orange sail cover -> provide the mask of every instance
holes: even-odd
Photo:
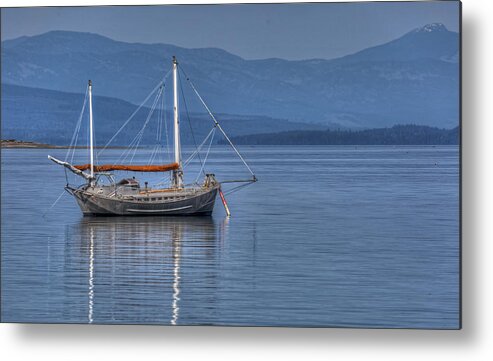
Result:
[[[172,164],[156,165],[94,165],[94,172],[122,171],[148,172],[163,172],[168,171],[175,170],[179,169],[179,163],[170,163]],[[74,168],[83,171],[90,169],[90,164],[86,164],[82,165],[74,165]]]

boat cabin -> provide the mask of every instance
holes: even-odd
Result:
[[[138,181],[134,178],[127,178],[120,180],[117,184],[117,186],[122,187],[127,187],[133,189],[140,189],[140,185]]]

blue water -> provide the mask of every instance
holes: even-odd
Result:
[[[416,328],[459,328],[459,190],[458,147],[397,147],[375,146],[301,147],[243,147],[242,151],[259,178],[259,183],[227,196],[233,217],[227,219],[219,197],[212,217],[199,218],[133,217],[95,218],[83,217],[74,200],[67,194],[49,211],[52,204],[62,192],[65,181],[64,170],[46,159],[47,153],[64,159],[66,151],[42,149],[2,149],[1,210],[1,316],[3,322],[212,325],[311,326]],[[208,169],[220,179],[245,177],[244,168],[226,148],[219,148],[210,155]],[[187,174],[189,181],[193,179],[200,165],[195,161]],[[147,159],[151,150],[139,150],[135,160]],[[107,155],[116,159],[121,150],[108,150]]]

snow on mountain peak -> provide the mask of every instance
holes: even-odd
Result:
[[[437,32],[441,32],[448,31],[448,30],[444,24],[440,23],[432,23],[416,29],[415,28],[414,32],[418,33],[427,32],[425,33]]]

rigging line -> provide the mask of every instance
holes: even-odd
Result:
[[[165,80],[171,72],[171,68],[163,78],[148,95],[145,99],[138,107],[130,116],[119,129],[110,139],[106,144],[98,153],[98,154],[102,153],[123,129],[137,113],[150,98],[159,88],[162,84],[164,87],[164,82]]]
[[[163,119],[165,114],[164,103],[165,94],[164,91],[161,93],[162,100],[159,104],[158,109],[157,130],[156,135],[156,149],[154,154],[153,154],[149,163],[150,165],[156,159],[161,159],[162,163],[164,163],[164,159],[162,156],[162,150],[164,147],[164,140],[162,145],[160,141],[161,137],[161,134],[163,130]]]
[[[230,145],[242,161],[252,175],[254,177],[256,177],[254,173],[248,165],[237,149],[226,134],[217,120],[214,116],[205,102],[198,92],[193,84],[189,78],[187,76],[187,80],[197,96],[209,114],[213,120],[215,124],[219,129]],[[181,69],[182,71],[185,75],[186,77],[186,73]]]
[[[214,131],[215,131],[216,127],[213,127],[204,140],[201,144],[200,146],[199,144],[198,150],[200,150],[204,145],[207,141],[208,139]],[[184,163],[184,166],[188,165],[188,164],[195,156],[197,152],[197,150],[190,155]]]
[[[153,152],[151,154],[149,161],[149,165],[153,163],[155,158],[158,153],[159,145],[160,147],[159,140],[159,136],[161,129],[161,109],[158,105],[157,119],[156,134],[156,144],[155,144]]]
[[[70,164],[71,162],[72,164],[75,153],[75,149],[76,147],[79,134],[83,116],[85,109],[87,101],[88,95],[88,88],[87,86],[83,104],[75,130],[71,140],[67,154],[65,158],[65,161],[67,161],[71,151],[72,151],[72,154]],[[70,148],[73,146],[73,149]]]
[[[203,146],[204,146],[208,139],[212,134],[215,128],[214,126],[204,139],[202,143],[198,146],[198,150],[201,150]],[[190,162],[195,156],[197,154],[197,150],[196,150],[191,153],[191,154],[185,161],[183,164],[185,165],[183,166],[187,166]]]
[[[149,159],[147,162],[148,165],[151,165],[154,160],[154,159],[156,155],[157,150],[159,146],[159,144],[150,144],[151,148],[151,156],[150,154]],[[159,114],[158,115],[158,123],[156,127],[157,128],[159,128]],[[159,109],[158,112],[159,113]]]
[[[141,141],[143,138],[143,136],[144,132],[142,132],[139,137],[138,140],[134,146],[134,148],[132,156],[130,159],[129,163],[132,164],[134,158],[139,146]],[[130,155],[131,152],[130,151],[128,155]]]
[[[112,164],[115,164],[121,163],[127,158],[129,151],[130,153],[133,148],[134,144],[137,140],[138,133],[135,138],[131,141],[127,148],[126,148],[115,162],[115,163]]]
[[[132,140],[116,161],[112,164],[117,164],[123,162],[128,156],[128,155],[132,150],[138,140],[140,133],[140,131],[139,131]]]
[[[143,137],[145,130],[146,127],[149,122],[156,107],[159,99],[163,91],[163,87],[161,87],[159,92],[156,97],[152,107],[149,113],[145,123],[142,129],[142,132],[139,141],[136,146],[132,157],[130,161],[130,163],[132,163],[136,153],[138,145],[139,145]]]
[[[159,137],[161,130],[161,123],[162,109],[159,105],[158,107],[157,120],[156,138],[156,143],[159,144]],[[164,97],[164,92],[163,95]]]
[[[247,184],[243,184],[233,188],[226,192],[224,192],[224,196],[230,195],[231,194],[237,192],[243,188],[244,188],[254,183],[254,181],[251,181],[251,182]],[[214,199],[204,204],[203,207],[204,207],[214,202],[215,202],[215,197]]]
[[[65,193],[65,191],[66,193],[65,188],[62,192],[51,206],[43,215],[42,217],[45,218],[45,217],[50,210],[51,212],[51,210],[57,203]]]
[[[158,143],[154,148],[151,154],[151,156],[149,160],[148,165],[154,164],[153,163],[156,158],[160,148],[160,146]]]
[[[149,159],[147,163],[147,165],[151,165],[153,161],[154,157],[156,153],[156,149],[157,147],[155,144],[152,148],[152,149]]]
[[[97,146],[97,141],[95,124],[93,122],[93,147],[96,148]],[[94,164],[99,164],[98,154],[96,151],[94,154],[95,162]],[[93,108],[94,110],[94,107]]]
[[[255,182],[251,181],[249,183],[243,184],[233,188],[224,193],[225,196],[228,195],[232,194],[240,190],[249,186]]]
[[[157,117],[156,138],[156,143],[154,147],[148,162],[148,165],[152,164],[158,153],[160,147],[159,140],[159,135],[161,134],[162,122],[162,108],[159,106],[157,106],[158,111],[157,113]],[[160,95],[164,97],[164,92],[163,91]]]
[[[142,138],[143,134],[144,133],[138,132],[134,139],[132,141],[127,148],[123,154],[119,157],[118,161],[113,164],[117,164],[121,161],[123,164],[134,150],[136,151]]]
[[[75,152],[75,148],[71,150],[71,147],[76,145],[76,140],[78,137],[79,132],[82,121],[83,114],[85,109],[86,103],[87,102],[88,88],[86,88],[86,91],[83,104],[78,120],[76,124],[76,127],[69,146],[66,157],[65,156],[65,160],[66,162],[72,150],[74,154]],[[75,139],[75,143],[74,145],[74,141]],[[72,158],[73,160],[73,155]]]
[[[85,158],[90,160],[91,158],[90,153],[91,155],[90,142],[90,126],[88,126],[86,132],[87,150],[87,158]]]
[[[73,160],[75,155],[76,147],[78,139],[80,133],[80,129],[82,121],[82,116],[81,116],[75,131],[76,133],[76,135],[75,140],[73,145],[72,154],[70,158],[70,163],[73,163]],[[66,156],[65,161],[67,161],[70,153],[70,148],[69,151]]]
[[[155,106],[160,95],[160,93],[158,93],[153,103],[153,105],[149,113],[147,118],[142,127],[129,145],[127,149],[119,158],[114,164],[117,164],[124,155],[126,156],[122,159],[122,162],[125,161],[132,151],[134,149],[135,149],[134,154],[134,156],[132,156],[132,161],[133,159],[138,146],[139,145],[144,133],[146,127],[149,122],[150,119],[155,108]],[[162,92],[162,87],[160,92]]]
[[[132,151],[134,147],[138,140],[138,138],[134,138],[134,139],[129,145],[126,150],[122,153],[116,162],[112,164],[119,164],[124,163]]]
[[[142,107],[148,100],[151,96],[157,89],[157,86],[148,96],[143,102],[142,104],[138,106],[138,107],[124,123],[110,139],[106,144],[97,154],[101,154],[118,135],[128,124]]]
[[[76,124],[76,130],[77,130],[81,123],[88,97],[88,87],[87,85],[83,103],[80,114],[79,115],[78,120]],[[73,135],[69,146],[72,146],[74,142],[75,136],[76,138],[77,133],[75,130]]]
[[[253,182],[252,179],[248,179],[244,180],[223,180],[220,182],[221,184],[232,183],[249,183]]]
[[[195,182],[197,182],[199,177],[200,177],[200,173],[203,173],[205,176],[204,168],[210,152],[214,137],[216,128],[214,126],[214,132],[212,136],[211,137],[210,143],[204,159],[204,161],[198,174],[195,180]]]
[[[188,108],[183,89],[181,80],[179,83],[183,100],[189,125],[191,133],[195,148],[197,149],[197,144],[195,138],[189,114]],[[201,165],[201,171],[203,172],[204,165],[200,156],[200,152],[197,150],[197,154],[199,161]],[[178,77],[180,77],[179,73],[178,72]],[[205,173],[204,171],[204,175],[205,177]]]
[[[150,145],[149,147],[150,151],[150,155],[147,162],[147,165],[151,165],[154,160],[156,153],[158,145]]]
[[[160,186],[165,184],[169,184],[170,182],[170,180],[168,179],[162,179],[164,180],[160,182],[155,184],[155,186]]]
[[[152,153],[149,162],[149,164],[152,164],[156,155],[157,155],[157,151],[159,148],[160,144],[160,136],[162,128],[161,120],[162,114],[162,110],[160,106],[158,106],[157,123],[156,137],[156,141],[155,152]],[[164,96],[164,92],[163,95],[161,96]]]
[[[166,112],[165,95],[163,95],[162,103],[163,115],[163,119],[165,130],[167,156],[168,156],[168,160],[171,164],[171,157],[169,137],[168,127],[166,117]],[[163,160],[164,163],[164,158],[162,158]]]

